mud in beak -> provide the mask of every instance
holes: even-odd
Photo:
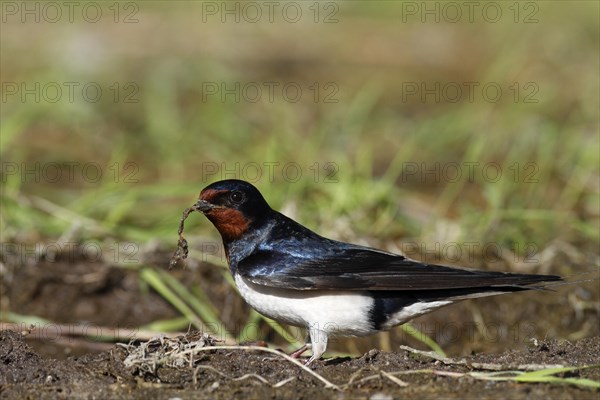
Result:
[[[203,213],[207,212],[213,209],[214,207],[213,205],[208,202],[204,200],[199,200],[194,206],[195,209]]]

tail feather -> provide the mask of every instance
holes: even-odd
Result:
[[[376,329],[385,330],[419,316],[449,304],[465,300],[529,290],[551,290],[544,286],[524,286],[521,277],[518,284],[464,288],[442,289],[435,289],[418,291],[371,291],[374,301],[371,318]],[[562,277],[546,275],[531,275],[535,277],[545,277],[533,280],[527,279],[528,284],[552,281],[561,281]]]

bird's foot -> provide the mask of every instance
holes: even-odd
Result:
[[[309,366],[319,357],[315,357],[314,355],[312,356],[306,361],[304,365],[308,367]]]

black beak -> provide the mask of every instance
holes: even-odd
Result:
[[[197,210],[204,213],[205,212],[210,211],[214,206],[206,201],[204,200],[199,200],[195,205],[196,210]]]

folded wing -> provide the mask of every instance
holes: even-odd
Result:
[[[256,284],[295,290],[325,290],[323,289],[404,291],[480,288],[525,287],[545,282],[562,280],[560,276],[505,273],[473,270],[421,263],[401,256],[357,246],[332,250],[322,253],[309,251],[311,257],[300,257],[291,253],[276,251],[257,251],[239,262],[236,269],[237,273]]]

